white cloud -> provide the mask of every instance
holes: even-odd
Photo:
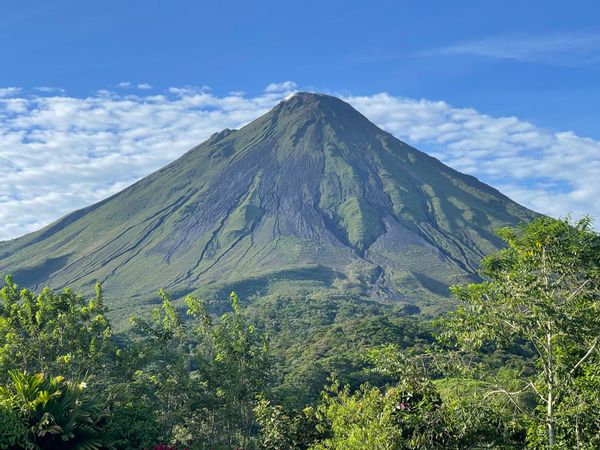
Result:
[[[296,83],[292,81],[287,81],[279,83],[271,83],[265,88],[264,92],[269,93],[284,93],[288,94],[293,91],[297,90],[298,87]]]
[[[0,88],[0,97],[11,97],[15,96],[20,93],[21,89],[22,88],[14,87],[7,87],[5,88]]]
[[[35,87],[34,90],[39,92],[46,93],[63,93],[66,91],[64,90],[65,89],[48,86],[38,86],[40,87]]]
[[[600,63],[600,34],[575,33],[559,33],[536,35],[507,35],[490,37],[472,41],[463,42],[450,46],[423,52],[422,55],[468,55],[500,59],[509,59],[524,62],[528,62],[570,66],[585,66]]]
[[[173,87],[169,87],[167,92],[174,94],[182,96],[196,94],[200,94],[210,92],[211,88],[208,86],[205,85],[201,86],[195,86]]]
[[[238,128],[267,111],[297,87],[293,82],[284,82],[266,89],[264,94],[252,97],[238,90],[221,97],[212,93],[208,87],[173,87],[162,93],[145,95],[118,94],[104,89],[89,97],[25,95],[0,99],[0,165],[3,171],[0,181],[0,239],[12,238],[37,229],[73,210],[103,199],[171,161],[215,132],[225,128]],[[456,169],[472,174],[493,185],[519,202],[536,210],[554,215],[590,213],[600,218],[600,184],[596,181],[600,168],[600,142],[580,137],[570,132],[556,132],[543,129],[514,117],[490,117],[473,109],[455,108],[444,102],[401,98],[383,93],[369,96],[345,98],[374,122],[404,140],[431,153]]]
[[[123,89],[127,89],[136,88],[142,90],[147,90],[152,89],[152,85],[148,83],[141,83],[135,84],[127,81],[123,81],[119,83],[118,82],[117,87]]]

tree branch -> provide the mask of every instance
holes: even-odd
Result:
[[[572,298],[580,292],[590,280],[588,277],[575,291],[574,291],[566,298],[565,303],[569,302]]]
[[[500,393],[504,393],[517,410],[523,414],[527,415],[536,420],[539,420],[536,416],[532,414],[528,411],[524,410],[514,398],[513,395],[521,393],[522,391],[518,391],[514,393],[509,392],[501,383],[496,376],[492,375],[492,377],[498,386],[498,390],[490,391],[489,394]]]
[[[596,337],[592,345],[586,353],[575,365],[568,374],[572,375],[580,365],[583,364],[592,353],[596,347],[598,342],[598,337]]]
[[[530,382],[528,382],[530,386],[541,399],[543,402],[547,403],[547,399],[543,396],[535,386],[531,380],[528,381]]]

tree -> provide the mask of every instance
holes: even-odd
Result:
[[[222,315],[217,322],[209,316],[203,303],[191,296],[186,297],[188,321],[184,319],[167,294],[161,290],[162,307],[154,309],[150,320],[138,317],[132,318],[133,330],[138,339],[124,351],[123,361],[134,370],[124,372],[120,385],[115,387],[112,397],[117,416],[113,433],[121,442],[131,444],[121,426],[129,418],[135,421],[134,427],[155,434],[156,428],[161,439],[169,443],[202,445],[206,448],[246,446],[255,426],[254,408],[257,395],[263,391],[270,377],[270,361],[266,339],[247,323],[235,293],[230,294],[232,311]],[[141,406],[148,414],[134,414]]]
[[[168,294],[160,289],[159,296],[162,301],[161,306],[153,309],[150,320],[139,317],[131,317],[132,333],[138,338],[125,349],[123,358],[130,370],[125,373],[123,383],[113,386],[113,407],[116,413],[111,431],[127,445],[132,445],[128,431],[133,425],[147,435],[159,436],[162,441],[179,443],[189,435],[194,425],[194,410],[200,410],[204,405],[206,395],[204,391],[203,380],[198,379],[192,369],[197,363],[193,356],[191,348],[194,344],[182,319]],[[126,424],[126,420],[131,420],[131,424]],[[126,425],[124,429],[119,426]]]
[[[437,357],[426,354],[416,355],[405,352],[394,346],[387,346],[369,351],[369,357],[377,372],[393,378],[394,382],[389,386],[380,388],[364,384],[353,393],[347,385],[342,388],[336,379],[322,394],[321,401],[314,411],[319,422],[316,426],[323,432],[318,441],[309,448],[314,450],[337,449],[420,450],[486,448],[514,448],[513,431],[503,416],[489,402],[485,402],[479,389],[463,389],[459,395],[447,395],[450,390],[447,380],[432,380],[432,370],[437,371]],[[439,390],[439,381],[446,381],[445,385]]]
[[[59,294],[45,287],[39,295],[27,289],[19,289],[9,275],[5,279],[5,285],[0,291],[0,382],[9,370],[17,368],[30,373],[42,372],[55,375],[64,375],[70,378],[81,378],[88,374],[100,375],[104,371],[110,347],[111,327],[105,315],[107,311],[104,305],[100,286],[96,285],[96,296],[88,301],[67,288]]]
[[[210,410],[211,421],[218,426],[212,429],[221,428],[221,435],[212,435],[212,444],[231,447],[237,445],[245,448],[255,426],[254,408],[257,396],[265,391],[271,376],[271,361],[266,337],[260,334],[253,325],[247,323],[236,294],[232,292],[229,298],[232,311],[222,315],[217,323],[213,323],[212,319],[206,314],[204,306],[192,297],[187,297],[188,314],[198,318],[202,321],[195,331],[200,341],[198,348],[199,371],[203,372],[202,378],[207,380],[209,391],[214,395]]]
[[[600,330],[600,237],[592,228],[591,219],[586,217],[574,223],[565,218],[560,220],[544,217],[516,229],[502,228],[498,234],[507,242],[507,248],[482,260],[481,268],[482,282],[452,287],[452,291],[461,303],[460,307],[446,322],[445,338],[458,344],[461,348],[478,351],[523,342],[533,349],[537,363],[535,376],[526,378],[519,389],[509,389],[499,385],[498,391],[507,397],[531,422],[529,438],[531,444],[545,447],[584,448],[600,431],[599,422],[585,419],[600,414],[600,404],[592,400],[598,398],[589,382],[591,372],[597,364]],[[533,393],[539,401],[534,409],[527,411],[517,397],[528,391]],[[573,407],[586,398],[586,414]]]
[[[261,396],[254,410],[257,421],[260,427],[259,440],[260,448],[267,450],[286,450],[291,449],[304,450],[323,437],[317,428],[318,423],[313,408],[309,407],[300,410],[287,411],[280,405],[272,405],[270,401]]]
[[[328,449],[377,450],[400,449],[402,440],[402,427],[398,426],[397,419],[399,409],[403,403],[402,393],[397,388],[392,388],[386,391],[364,384],[356,393],[351,393],[348,386],[341,388],[338,381],[334,380],[332,384],[322,393],[322,400],[315,413],[320,422],[320,429],[328,431],[329,436],[311,446],[311,450],[324,450]]]

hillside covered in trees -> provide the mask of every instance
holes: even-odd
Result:
[[[132,317],[127,332],[112,327],[100,284],[89,300],[68,289],[61,291],[20,289],[9,276],[0,292],[0,449],[140,449],[149,448],[230,449],[406,449],[533,448],[592,449],[600,447],[600,370],[598,344],[600,333],[600,238],[587,218],[577,222],[540,218],[523,227],[501,229],[499,235],[507,247],[481,260],[480,282],[457,285],[452,289],[459,309],[432,321],[400,303],[358,299],[349,295],[301,297],[296,293],[256,297],[251,304],[231,293],[227,310],[216,313],[211,304],[189,295],[183,304],[171,301],[168,292],[160,291],[161,304],[150,315]]]

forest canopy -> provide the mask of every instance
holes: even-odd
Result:
[[[97,449],[192,448],[337,449],[600,448],[600,368],[598,351],[600,331],[600,239],[588,218],[574,222],[543,217],[525,226],[498,231],[507,247],[481,261],[480,282],[452,287],[459,309],[432,322],[393,305],[349,298],[273,298],[244,303],[232,292],[226,313],[213,315],[201,300],[191,297],[174,302],[164,290],[159,293],[160,302],[149,317],[133,316],[127,333],[113,330],[100,285],[90,300],[67,289],[57,292],[47,288],[38,293],[19,288],[9,275],[0,291],[0,449]]]

